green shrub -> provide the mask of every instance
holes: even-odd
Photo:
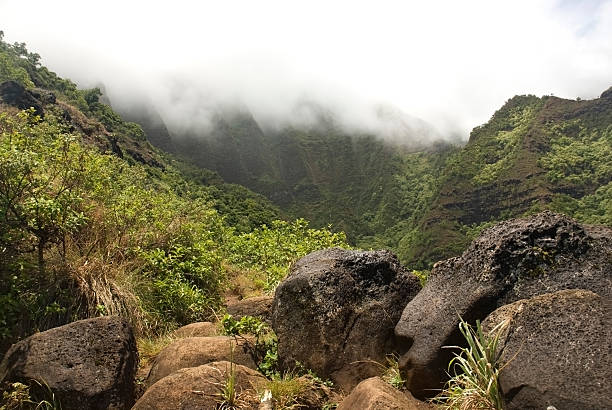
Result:
[[[241,268],[258,270],[264,273],[265,289],[271,292],[287,274],[292,263],[303,256],[316,250],[332,247],[348,247],[344,233],[334,233],[327,229],[314,229],[308,228],[308,222],[303,219],[298,219],[293,222],[288,222],[279,220],[273,221],[270,227],[264,225],[251,232],[230,237],[227,246],[226,255],[230,262]]]
[[[250,354],[257,366],[259,371],[269,378],[279,377],[278,360],[278,341],[274,333],[267,324],[255,317],[251,316],[243,316],[239,321],[235,320],[231,315],[227,314],[222,318],[221,324],[223,333],[227,335],[244,338],[245,335],[251,335],[255,336],[255,345],[246,344]]]

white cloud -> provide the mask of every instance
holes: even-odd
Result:
[[[102,80],[116,98],[141,90],[162,104],[165,118],[182,124],[218,101],[242,100],[259,118],[276,121],[290,115],[294,102],[306,97],[335,108],[348,123],[364,123],[366,108],[373,104],[391,104],[436,126],[444,132],[459,131],[466,137],[471,128],[486,121],[505,100],[518,93],[551,94],[571,98],[594,98],[612,84],[612,1],[439,1],[273,1],[190,1],[156,2],[112,0],[96,4],[80,1],[36,2],[24,9],[22,0],[0,0],[0,27],[9,41],[25,41],[30,49],[41,54],[46,65],[86,86]],[[179,99],[169,100],[177,81],[184,85]]]

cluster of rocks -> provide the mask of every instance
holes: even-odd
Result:
[[[387,251],[366,252],[331,249],[315,252],[299,260],[273,296],[231,308],[236,315],[255,314],[270,322],[279,340],[278,352],[281,365],[289,370],[299,362],[323,378],[331,378],[346,395],[338,409],[425,409],[433,407],[422,400],[436,395],[448,380],[447,369],[453,353],[444,347],[464,345],[458,326],[461,319],[471,323],[482,321],[485,332],[505,322],[497,350],[502,369],[498,380],[506,409],[602,409],[610,407],[612,334],[612,229],[582,225],[564,216],[546,212],[535,216],[503,222],[483,232],[462,255],[436,264],[425,287]],[[218,335],[215,323],[192,324],[176,331],[177,339],[157,356],[147,373],[142,397],[136,402],[134,383],[138,360],[134,338],[128,325],[120,318],[98,318],[77,322],[39,334],[13,345],[0,366],[0,377],[4,382],[43,380],[62,402],[63,408],[209,409],[218,406],[218,390],[233,365],[238,389],[257,391],[266,382],[250,356],[236,339]],[[400,356],[400,367],[407,381],[405,391],[397,390],[380,378],[388,354]],[[256,393],[242,404],[247,408],[273,408],[270,403],[260,403]]]

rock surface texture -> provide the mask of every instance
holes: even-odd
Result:
[[[366,252],[337,249],[327,249],[309,254],[296,262],[289,275],[277,288],[273,302],[272,326],[279,340],[278,350],[280,359],[285,366],[291,367],[296,360],[325,378],[331,378],[342,388],[348,391],[364,378],[380,374],[380,366],[371,362],[385,363],[385,355],[396,349],[393,330],[405,305],[421,288],[416,277],[401,267],[395,255],[387,251]]]
[[[260,296],[243,299],[227,305],[227,312],[233,316],[237,320],[245,316],[252,316],[257,317],[266,322],[270,322],[271,309],[273,300],[272,296],[264,295],[266,296]]]
[[[172,343],[162,350],[155,359],[146,382],[146,386],[151,386],[159,380],[183,368],[187,368],[194,367],[221,360],[231,360],[236,363],[242,365],[255,369],[256,365],[251,357],[244,348],[246,341],[227,336],[218,336],[216,337],[190,337],[178,340]]]
[[[221,361],[195,367],[181,369],[160,380],[148,389],[132,409],[139,410],[180,410],[213,409],[221,408],[222,400],[221,392],[228,380],[228,374],[231,370],[231,362]],[[234,373],[236,378],[236,390],[238,394],[239,408],[257,408],[258,397],[256,389],[264,384],[266,379],[256,371],[241,365],[235,365]]]
[[[134,401],[134,378],[138,363],[138,357],[135,340],[131,327],[122,319],[110,316],[78,321],[34,335],[17,343],[10,348],[0,366],[0,378],[2,382],[13,382],[20,381],[27,384],[33,379],[46,383],[61,403],[63,410],[80,409],[129,409]]]
[[[404,393],[394,388],[379,377],[373,377],[361,382],[338,406],[337,410],[352,410],[356,409],[363,410],[432,410],[436,408],[431,406],[412,397],[409,392]]]
[[[425,288],[406,306],[395,331],[407,352],[401,357],[400,365],[407,374],[409,390],[418,397],[431,396],[435,389],[441,388],[446,378],[446,371],[453,352],[442,347],[464,344],[458,329],[459,317],[469,322],[483,319],[496,308],[518,300],[565,289],[587,289],[609,299],[612,292],[612,228],[581,225],[568,217],[548,212],[544,212],[528,218],[509,220],[484,231],[461,256],[436,263]]]
[[[612,387],[610,380],[612,369],[612,301],[588,291],[580,290],[565,290],[558,292],[542,295],[501,307],[488,316],[484,324],[485,330],[507,320],[508,324],[502,335],[499,346],[501,371],[499,381],[503,396],[505,409],[545,409],[552,405],[558,410],[583,409],[608,409],[612,398]]]
[[[219,325],[215,323],[209,322],[196,322],[188,325],[183,326],[179,328],[174,331],[174,335],[178,338],[195,337],[208,337],[215,336],[219,335]]]

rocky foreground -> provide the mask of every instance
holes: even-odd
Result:
[[[333,380],[336,394],[342,394],[338,409],[428,409],[433,405],[422,401],[435,395],[444,385],[452,352],[444,346],[464,345],[459,329],[460,317],[471,323],[482,320],[485,331],[506,322],[498,350],[502,367],[499,379],[505,409],[603,409],[612,408],[612,228],[582,225],[564,216],[547,212],[531,217],[503,222],[483,232],[461,256],[437,263],[422,290],[416,277],[400,265],[396,257],[387,251],[368,252],[333,249],[318,251],[300,259],[277,289],[273,299],[261,298],[233,309],[235,314],[259,315],[270,322],[278,338],[278,357],[283,368],[290,369],[298,362],[321,377]],[[142,389],[135,389],[138,354],[130,326],[118,317],[104,317],[76,322],[31,336],[10,348],[0,366],[2,383],[43,381],[61,402],[63,409],[211,409],[224,407],[217,394],[232,370],[244,408],[275,409],[280,405],[259,396],[265,380],[250,356],[240,348],[227,348],[234,338],[217,335],[215,324],[194,324],[176,331],[177,340],[164,349],[153,362]],[[397,354],[407,382],[403,392],[381,380],[381,364],[389,354]],[[314,400],[304,408],[318,408]]]

